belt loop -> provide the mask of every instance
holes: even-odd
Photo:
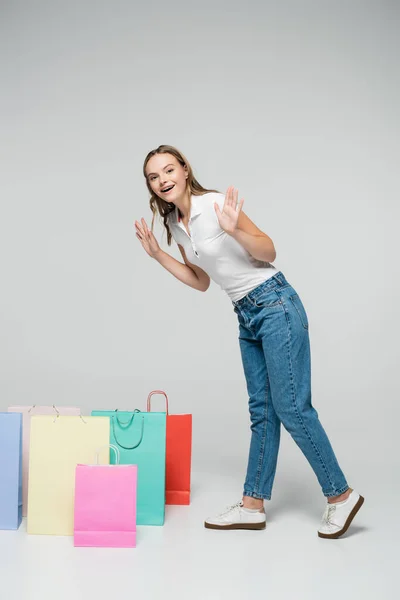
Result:
[[[283,286],[283,281],[282,281],[279,273],[278,273],[274,275],[274,279],[282,286]]]

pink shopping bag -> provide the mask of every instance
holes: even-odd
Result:
[[[136,547],[136,508],[137,486],[137,465],[119,465],[119,451],[117,447],[110,445],[116,454],[117,460],[115,465],[99,465],[97,456],[97,464],[93,465],[78,464],[76,468],[75,485],[74,516],[74,546],[105,547]]]

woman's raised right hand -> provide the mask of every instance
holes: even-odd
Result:
[[[147,254],[154,259],[161,250],[159,245],[153,233],[149,230],[145,220],[142,218],[140,223],[137,221],[135,221],[136,232],[136,236],[140,241]]]

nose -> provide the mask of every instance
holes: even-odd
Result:
[[[160,189],[164,188],[166,185],[166,180],[164,181],[165,180],[161,181],[160,182]]]

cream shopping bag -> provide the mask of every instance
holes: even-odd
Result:
[[[31,419],[28,497],[27,534],[73,535],[74,523],[75,466],[80,463],[90,463],[99,447],[108,447],[110,435],[110,422],[108,417],[72,416],[34,416]],[[104,450],[100,455],[100,464],[109,464],[109,450]]]
[[[27,513],[28,477],[29,465],[30,428],[30,421],[32,416],[37,415],[51,415],[55,416],[56,414],[65,415],[81,415],[80,407],[63,407],[35,405],[29,406],[17,405],[17,406],[8,406],[8,412],[18,412],[22,413],[22,420],[23,446],[22,469],[23,474],[22,487],[23,501],[22,512],[22,516],[26,517]]]

